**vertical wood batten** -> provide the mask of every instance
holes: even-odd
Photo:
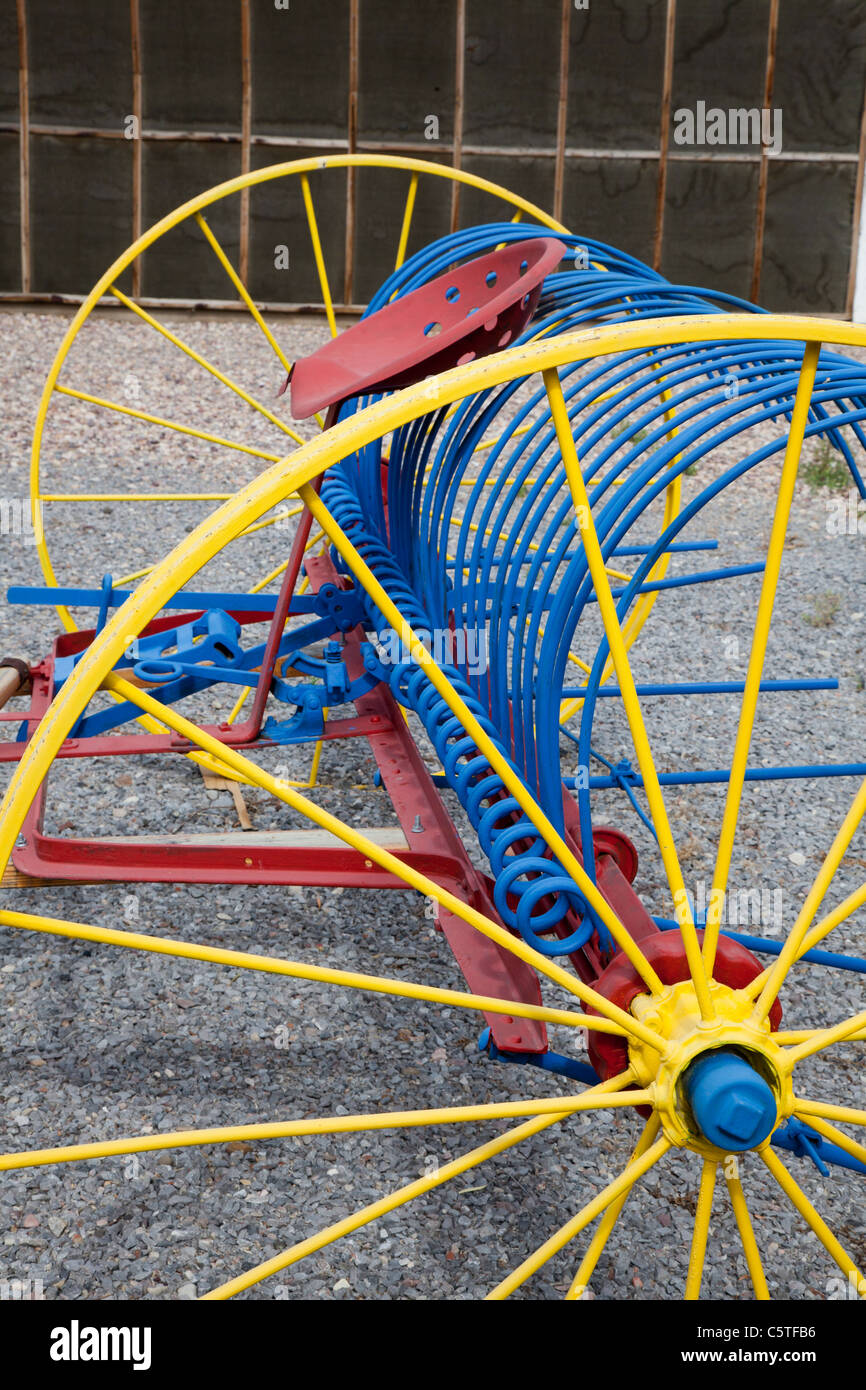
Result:
[[[656,271],[660,270],[662,258],[669,141],[676,29],[676,0],[667,0],[663,78],[660,125],[659,162],[657,181],[655,231],[654,235],[653,266]]]
[[[565,154],[567,134],[568,88],[570,49],[570,28],[572,0],[562,0],[558,106],[554,184],[553,216],[557,221],[562,221],[564,190]]]
[[[451,15],[438,39],[446,71],[451,65],[451,43],[454,42],[454,96],[441,115],[445,126],[451,105],[454,121],[453,138],[437,143],[435,155],[460,169],[465,158],[470,168],[500,162],[502,183],[513,183],[513,173],[522,171],[524,159],[538,161],[547,191],[539,198],[562,221],[565,201],[565,182],[579,160],[598,159],[601,175],[617,170],[615,159],[635,160],[649,184],[650,207],[643,201],[644,233],[654,250],[642,253],[659,269],[664,261],[665,236],[674,234],[674,205],[670,222],[666,216],[666,183],[677,184],[677,162],[686,161],[682,174],[707,162],[752,162],[747,181],[751,187],[753,225],[745,227],[746,287],[740,290],[759,300],[763,291],[763,262],[769,237],[770,250],[783,259],[790,254],[781,229],[769,215],[769,166],[775,155],[763,145],[746,152],[685,150],[674,143],[673,106],[674,80],[679,93],[687,64],[682,32],[688,13],[673,0],[666,0],[653,20],[652,51],[656,68],[646,70],[646,81],[650,86],[650,131],[660,112],[661,128],[655,149],[648,149],[653,137],[640,139],[635,150],[577,147],[573,132],[569,143],[569,119],[575,117],[570,95],[571,30],[578,22],[570,17],[576,0],[560,0],[558,17],[552,3],[541,69],[547,72],[548,116],[540,138],[532,138],[517,129],[514,145],[494,143],[496,130],[473,132],[473,104],[485,103],[468,84],[481,83],[469,61],[478,55],[466,48],[475,38],[474,11],[470,13],[467,0],[456,0],[442,15]],[[300,135],[258,135],[252,131],[256,77],[261,84],[263,72],[255,73],[253,0],[239,0],[230,17],[235,34],[238,14],[241,21],[241,53],[240,122],[233,104],[236,90],[216,97],[221,115],[227,99],[234,114],[224,111],[230,130],[143,130],[143,46],[151,38],[146,27],[148,12],[139,0],[131,0],[121,7],[119,45],[131,58],[131,76],[120,75],[117,108],[132,111],[138,131],[130,152],[131,166],[122,165],[123,196],[131,197],[131,218],[128,204],[120,204],[121,238],[128,227],[131,241],[141,236],[146,215],[143,200],[143,172],[145,141],[150,141],[155,152],[161,148],[156,142],[200,142],[207,145],[230,143],[240,146],[241,156],[231,155],[232,168],[251,172],[253,145],[286,145],[291,158],[296,146],[318,151],[426,154],[430,145],[422,140],[360,139],[360,0],[348,0],[341,10],[350,32],[331,36],[340,48],[340,79],[346,86],[347,110],[345,131],[329,130],[329,139]],[[2,126],[11,168],[10,204],[19,193],[18,226],[12,225],[4,297],[38,298],[39,255],[41,207],[39,173],[47,137],[64,139],[75,155],[75,141],[121,141],[126,132],[109,112],[104,128],[77,123],[57,124],[53,108],[42,111],[41,5],[15,0],[15,10],[9,2],[9,58],[18,60],[17,94],[12,70],[12,108]],[[856,90],[846,98],[846,134],[843,150],[784,150],[774,179],[778,182],[788,171],[797,174],[799,162],[836,171],[854,205],[840,210],[849,217],[849,264],[838,267],[838,279],[833,288],[833,311],[866,318],[866,83],[862,84],[859,113]],[[758,104],[757,93],[763,89],[763,104],[770,110],[775,100],[775,70],[779,69],[779,99],[783,98],[781,87],[791,57],[786,46],[786,30],[778,31],[782,8],[778,0],[767,0],[759,26],[757,66],[749,85],[757,88],[749,99]],[[356,299],[355,278],[360,282],[364,251],[363,231],[355,225],[363,210],[364,171],[346,169],[344,282],[335,273],[333,289],[344,304]],[[251,214],[252,190],[240,191],[238,269],[248,283],[253,255]],[[137,300],[148,291],[148,271],[144,256],[130,267],[131,293]],[[450,201],[451,225],[456,227],[465,217],[463,205],[471,195],[453,184]],[[588,59],[575,31],[575,78],[582,87],[581,65]],[[340,219],[339,196],[329,189],[327,217]],[[443,187],[438,209],[444,231],[449,222],[449,207]],[[760,67],[760,32],[765,34],[765,68],[762,83]],[[831,212],[822,207],[815,212],[819,229],[828,222]],[[652,189],[651,161],[657,163],[656,190]],[[753,258],[749,265],[748,238],[753,239]],[[30,73],[30,41],[32,36],[34,70]],[[370,30],[371,49],[377,47],[377,36]],[[557,39],[559,43],[559,64],[554,63]],[[15,120],[16,95],[21,119]],[[131,171],[130,195],[124,190]],[[841,253],[845,254],[846,241],[843,229]],[[17,19],[17,37],[12,36],[12,25]],[[418,214],[429,210],[419,201]],[[130,26],[128,39],[125,26],[127,12]],[[653,190],[656,194],[655,217],[653,221]],[[285,157],[275,149],[274,158]],[[149,47],[148,62],[154,58]],[[75,195],[76,203],[84,190]]]
[[[755,239],[750,297],[755,303],[759,294],[762,268],[768,180],[768,158],[767,149],[762,140],[756,213]],[[770,0],[767,48],[763,102],[763,109],[769,109],[773,93],[779,12],[779,0]]]
[[[26,0],[16,0],[18,52],[19,88],[19,190],[20,262],[21,294],[30,294],[31,288],[30,172],[29,85],[29,67],[27,31]]]
[[[465,98],[466,7],[466,0],[457,0],[456,13],[455,57],[455,82],[453,148],[453,166],[457,169],[462,168],[462,153]],[[460,184],[456,180],[452,183],[451,198],[451,229],[452,233],[458,229],[460,210]]]
[[[347,121],[347,152],[353,155],[357,149],[358,125],[358,101],[360,46],[359,36],[360,24],[360,0],[350,0],[349,21],[349,75]],[[345,247],[344,262],[344,281],[343,302],[347,305],[353,302],[354,282],[356,216],[356,169],[349,167],[346,171]]]
[[[135,126],[134,137],[132,143],[132,240],[136,241],[142,233],[142,193],[143,135],[142,131],[143,111],[141,57],[140,0],[129,0],[132,85],[132,110]],[[131,268],[133,298],[141,297],[142,266],[141,257],[137,257]]]
[[[866,164],[866,80],[864,80],[864,89],[861,119],[857,171],[855,185],[852,224],[852,236],[845,312],[847,317],[851,317],[854,313],[855,296],[857,288],[859,268],[861,280],[861,301],[866,287],[866,264],[861,268],[857,267],[862,219],[862,204],[864,188],[864,164]]]
[[[252,71],[251,48],[251,17],[250,0],[241,0],[241,67],[242,85],[241,108],[241,172],[243,176],[250,172],[251,164]],[[244,188],[240,194],[239,221],[239,277],[246,287],[249,283],[250,205],[250,188]]]

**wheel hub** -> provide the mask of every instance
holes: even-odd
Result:
[[[694,987],[690,980],[671,985],[657,996],[640,995],[631,1003],[634,1016],[666,1040],[667,1046],[660,1052],[640,1040],[629,1044],[629,1058],[639,1084],[654,1090],[654,1104],[667,1137],[673,1143],[713,1158],[764,1146],[780,1122],[793,1112],[791,1081],[782,1048],[775,1043],[769,1021],[756,1025],[751,1021],[753,1001],[743,993],[713,980],[709,986],[716,1016],[712,1023],[703,1022]]]

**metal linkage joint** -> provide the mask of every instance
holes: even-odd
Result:
[[[590,1085],[597,1085],[600,1081],[598,1074],[591,1065],[551,1050],[537,1053],[523,1053],[503,1051],[496,1046],[492,1039],[491,1029],[487,1027],[480,1034],[478,1044],[479,1051],[484,1052],[493,1060],[523,1065],[529,1065]]]

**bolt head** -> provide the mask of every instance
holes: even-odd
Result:
[[[762,1143],[772,1131],[778,1115],[774,1094],[765,1079],[738,1053],[724,1049],[701,1054],[687,1070],[684,1080],[694,1119],[702,1135],[718,1148],[734,1151],[751,1149]]]
[[[760,1132],[762,1126],[764,1113],[762,1106],[756,1103],[750,1095],[732,1091],[722,1098],[717,1119],[718,1127],[734,1139],[748,1145],[756,1134]]]

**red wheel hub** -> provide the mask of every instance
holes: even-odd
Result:
[[[690,972],[681,935],[678,931],[669,930],[640,940],[640,948],[664,985],[672,985],[690,979]],[[719,936],[713,975],[716,980],[732,989],[742,989],[759,975],[763,968],[755,956],[745,947],[725,936]],[[596,991],[626,1012],[637,995],[647,993],[646,985],[626,956],[620,952],[593,983]],[[628,1064],[628,1046],[626,1040],[618,1036],[591,1031],[588,1040],[588,1051],[591,1063],[602,1079],[606,1080],[624,1071]],[[769,1017],[772,1030],[777,1030],[782,1019],[782,1008],[777,998],[770,1011]],[[703,930],[697,930],[698,940],[703,941]],[[588,1007],[587,1012],[591,1014],[598,1011]]]

